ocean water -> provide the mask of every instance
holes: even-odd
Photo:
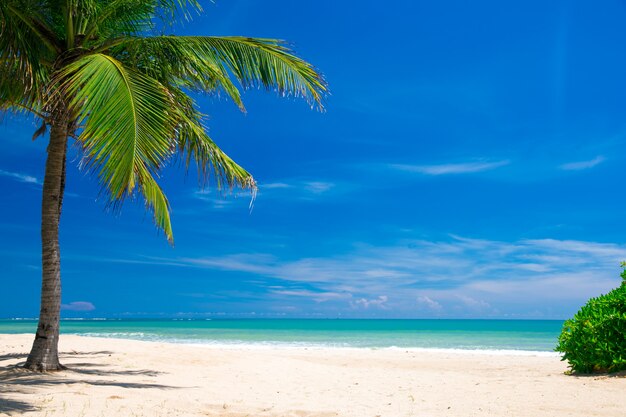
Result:
[[[62,320],[61,334],[195,344],[254,346],[297,346],[320,347],[457,349],[479,351],[501,351],[552,352],[564,321],[556,320],[384,320],[310,319],[267,319],[155,320],[85,319],[81,320]],[[37,324],[36,320],[8,319],[0,321],[0,333],[34,333]]]

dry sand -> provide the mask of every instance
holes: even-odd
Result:
[[[249,416],[352,416],[356,417],[419,416],[533,416],[626,416],[626,377],[577,377],[565,375],[566,365],[554,356],[493,355],[451,352],[431,352],[419,350],[304,348],[213,347],[67,336],[61,338],[62,362],[71,369],[59,373],[40,375],[15,367],[23,362],[32,342],[32,335],[0,335],[0,416],[224,416],[240,417]]]

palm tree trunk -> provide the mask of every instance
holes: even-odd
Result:
[[[58,232],[65,184],[65,176],[66,154],[68,131],[68,123],[66,113],[60,110],[51,125],[50,137],[43,188],[41,233],[42,245],[42,279],[41,302],[39,321],[34,342],[25,365],[27,369],[42,372],[61,370],[65,368],[59,363],[58,354],[59,326],[60,318],[61,294],[60,256]]]

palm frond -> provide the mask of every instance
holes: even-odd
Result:
[[[101,39],[117,38],[123,35],[136,35],[155,27],[154,18],[160,13],[161,20],[169,24],[176,21],[177,16],[181,16],[186,20],[190,20],[195,12],[200,13],[202,8],[197,0],[110,0],[97,2],[97,7],[93,17],[85,27],[85,39],[88,43],[96,34]]]
[[[140,171],[139,176],[141,191],[145,200],[147,209],[153,212],[154,222],[161,230],[163,230],[169,242],[173,244],[173,233],[170,216],[170,205],[165,195],[152,175],[144,171]]]
[[[307,62],[298,57],[281,40],[236,37],[159,36],[158,37],[134,38],[120,44],[117,53],[132,56],[133,51],[145,51],[146,57],[142,58],[142,62],[148,62],[152,59],[152,67],[168,66],[167,58],[173,56],[178,60],[179,69],[174,73],[174,77],[184,80],[188,79],[197,86],[210,91],[211,83],[202,83],[202,77],[209,78],[215,74],[226,74],[225,69],[229,72],[241,83],[244,88],[259,87],[277,91],[279,94],[305,98],[311,104],[315,103],[321,107],[324,94],[327,92],[327,84],[321,75]],[[232,98],[232,86],[220,76],[218,85],[225,88]],[[213,74],[205,75],[202,69],[212,69]]]
[[[144,42],[145,38],[133,38],[123,41],[118,47],[114,48],[114,53],[121,61],[158,80],[165,85],[197,92],[224,92],[238,105],[240,109],[245,110],[239,91],[231,79],[225,66],[222,62],[214,59],[206,59],[202,52],[187,45],[182,45],[172,37],[159,37],[153,42]]]
[[[253,195],[256,193],[256,183],[251,174],[232,160],[227,154],[222,151],[206,132],[206,128],[202,124],[203,116],[194,108],[190,98],[180,97],[185,94],[179,91],[176,95],[179,105],[179,124],[177,128],[178,144],[180,152],[185,161],[186,168],[189,169],[191,161],[195,162],[200,176],[201,183],[207,183],[212,173],[219,190],[225,185],[229,188],[239,187],[243,189],[250,189]]]
[[[99,11],[102,7],[102,1],[96,0],[47,0],[51,9],[56,9],[61,11],[61,21],[58,26],[64,29],[63,34],[67,48],[72,49],[83,42],[79,42],[79,38],[84,35],[87,27],[97,16]]]
[[[131,0],[111,0],[107,2],[99,2],[98,6],[92,18],[86,26],[84,34],[85,38],[85,44],[89,45],[94,38],[96,44],[109,41],[113,39],[125,36],[130,36],[150,29],[154,26],[152,20],[159,2],[158,0],[149,0],[145,1]]]
[[[158,0],[159,7],[167,12],[166,17],[170,17],[170,21],[174,20],[177,16],[181,16],[185,19],[190,21],[193,16],[193,12],[198,13],[202,12],[202,8],[198,0]]]
[[[51,34],[37,2],[25,0],[23,3],[16,0],[2,0],[0,6],[0,106],[5,109],[14,104],[30,108],[38,107],[41,101],[42,93],[48,81],[49,73],[48,64],[53,59],[57,41]],[[44,40],[54,45],[49,46]],[[46,36],[41,34],[47,32]]]
[[[71,108],[82,128],[78,140],[83,144],[86,168],[97,170],[101,183],[110,196],[111,202],[119,202],[139,189],[153,213],[156,224],[165,231],[167,237],[171,242],[172,238],[167,201],[153,177],[174,151],[173,131],[176,118],[171,109],[173,103],[166,89],[154,79],[123,66],[120,62],[109,56],[101,54],[87,55],[66,67],[57,75],[61,86],[57,94],[64,94],[69,98]]]
[[[55,15],[45,8],[41,1],[27,0],[3,0],[0,4],[0,51],[11,50],[17,59],[21,55],[28,55],[21,58],[32,58],[30,55],[41,51],[42,44],[50,52],[60,52],[62,45],[58,37],[53,24]]]
[[[41,107],[42,99],[42,91],[37,86],[45,83],[47,78],[45,70],[37,77],[33,78],[29,74],[24,72],[19,62],[5,59],[0,61],[0,111],[11,111],[17,113],[30,113],[38,117],[45,119],[44,113]]]

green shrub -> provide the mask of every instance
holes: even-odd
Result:
[[[621,275],[623,279],[622,285],[606,294],[589,300],[586,305],[581,308],[572,319],[565,321],[557,346],[555,350],[564,354],[561,360],[567,360],[572,371],[579,373],[614,372],[626,370],[626,264],[622,263],[623,271]]]

